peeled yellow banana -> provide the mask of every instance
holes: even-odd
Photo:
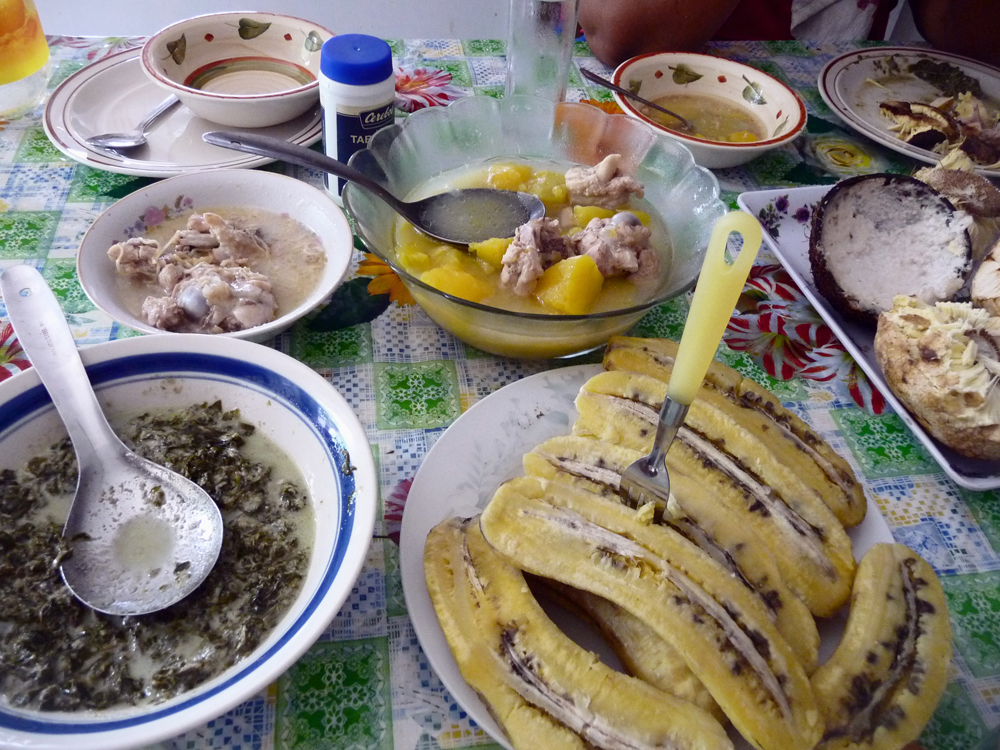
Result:
[[[767,543],[786,582],[816,616],[830,616],[848,600],[855,567],[851,543],[844,528],[819,496],[761,446],[759,439],[717,409],[697,408],[697,398],[666,457],[669,474],[683,473],[732,510],[742,523],[753,529]],[[602,372],[585,383],[576,400],[578,418],[573,428],[575,434],[589,436],[646,453],[651,445],[660,406],[667,388],[661,380],[626,372]]]
[[[470,575],[465,531],[471,526],[477,526],[477,520],[453,518],[438,525],[429,533],[424,552],[426,582],[438,619],[463,678],[481,697],[516,747],[543,747],[555,750],[586,750],[583,740],[545,712],[525,700],[505,680],[506,671],[492,653],[492,645],[501,637],[499,623],[486,612],[482,612],[477,582]]]
[[[671,471],[671,500],[655,510],[651,516],[670,526],[704,550],[739,580],[761,597],[779,631],[791,646],[808,674],[816,669],[819,635],[815,622],[805,604],[789,590],[762,539],[747,527],[698,484],[679,472]],[[564,483],[596,493],[611,502],[621,503],[617,491],[622,470],[642,455],[637,451],[581,436],[560,436],[548,440],[525,455],[523,463],[526,474]]]
[[[866,553],[857,570],[848,622],[835,654],[812,676],[812,684],[827,726],[819,747],[823,750],[897,750],[918,737],[937,705],[947,684],[952,645],[951,627],[943,589],[933,569],[913,551],[901,544],[877,544]]]
[[[633,510],[603,501],[588,492],[532,477],[510,480],[500,488],[482,515],[481,528],[490,545],[525,570],[604,597],[639,617],[682,655],[739,732],[759,750],[811,750],[819,739],[823,726],[807,676],[792,650],[774,627],[761,600],[698,548],[667,527],[639,523]]]
[[[711,715],[640,680],[612,670],[564,635],[543,611],[531,593],[520,571],[503,560],[484,540],[475,519],[451,519],[432,529],[425,548],[425,572],[432,600],[453,653],[466,680],[482,694],[518,750],[559,747],[652,750],[733,750],[723,727]]]
[[[868,504],[861,486],[847,462],[801,419],[787,409],[768,391],[752,380],[745,378],[737,371],[718,362],[712,362],[696,402],[724,413],[759,438],[763,450],[769,451],[820,496],[844,526],[852,526],[862,522]],[[619,336],[611,339],[604,357],[604,369],[640,373],[668,382],[678,346],[673,340],[635,338]]]
[[[597,627],[628,673],[670,694],[703,708],[720,721],[725,721],[725,715],[704,686],[691,671],[683,657],[667,642],[641,620],[612,602],[590,593],[547,579],[531,576],[530,586],[542,589],[550,600],[556,601]]]

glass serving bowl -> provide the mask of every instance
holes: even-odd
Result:
[[[541,359],[574,356],[604,345],[610,337],[628,330],[650,309],[690,289],[697,277],[714,222],[728,210],[719,197],[718,182],[711,172],[695,165],[689,149],[637,120],[580,103],[553,103],[536,97],[514,96],[498,100],[490,97],[468,97],[452,104],[418,111],[401,123],[378,131],[365,149],[354,154],[349,164],[385,185],[394,194],[404,199],[429,180],[448,171],[500,159],[540,160],[595,165],[611,152],[623,155],[623,168],[634,173],[645,188],[645,200],[663,223],[670,245],[661,258],[662,275],[648,301],[625,309],[582,315],[558,315],[512,312],[457,298],[424,283],[406,271],[396,259],[393,240],[397,214],[385,204],[351,183],[343,191],[344,204],[355,223],[355,229],[365,246],[394,269],[422,309],[442,327],[473,347],[495,354],[519,358]]]

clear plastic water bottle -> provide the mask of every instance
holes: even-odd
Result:
[[[50,71],[49,50],[33,0],[0,0],[0,119],[10,120],[21,116],[35,107],[42,98],[47,84]]]
[[[519,94],[543,97],[553,101],[562,101],[565,97],[577,25],[579,0],[511,0],[507,46],[507,62],[506,95]]]

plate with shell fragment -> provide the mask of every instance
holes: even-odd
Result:
[[[475,690],[464,681],[440,626],[425,583],[423,558],[426,538],[432,527],[451,517],[470,517],[482,512],[502,482],[523,474],[521,461],[524,454],[549,438],[569,434],[577,416],[574,400],[583,384],[602,369],[599,365],[579,365],[538,373],[506,386],[474,405],[445,431],[425,457],[408,494],[403,515],[400,542],[400,567],[405,601],[416,634],[430,664],[448,692],[468,714],[470,718],[506,749],[513,750],[506,736]],[[621,664],[599,634],[575,615],[553,603],[542,601],[544,609],[566,634],[614,668],[621,670]],[[877,542],[893,542],[892,534],[870,495],[866,517],[861,524],[848,530],[857,560]],[[846,613],[837,617],[818,621],[821,638],[820,662],[827,658],[838,643],[846,621]],[[737,750],[750,750],[750,744],[733,735]]]
[[[827,63],[819,74],[818,88],[826,104],[851,128],[886,147],[924,163],[937,164],[944,155],[916,147],[901,140],[889,128],[893,123],[879,112],[879,103],[889,100],[929,103],[942,96],[941,90],[908,72],[909,66],[921,60],[950,64],[979,82],[986,101],[1000,110],[1000,70],[968,58],[934,50],[914,47],[876,47],[843,54]],[[1000,178],[1000,170],[977,168],[978,173]]]
[[[809,257],[809,235],[811,223],[795,217],[811,217],[816,206],[832,186],[824,185],[798,188],[774,189],[745,192],[738,197],[739,207],[762,220],[764,240],[783,265],[805,296],[903,422],[913,433],[926,451],[955,483],[964,488],[981,491],[1000,488],[1000,462],[964,457],[933,438],[907,410],[890,389],[874,354],[874,329],[848,319],[832,307],[815,287]],[[774,210],[779,201],[783,209]]]

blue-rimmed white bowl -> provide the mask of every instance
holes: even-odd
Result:
[[[87,347],[80,352],[99,399],[113,424],[115,414],[133,414],[145,409],[179,409],[220,398],[225,409],[239,408],[241,419],[254,425],[296,462],[314,507],[316,534],[309,566],[299,594],[269,636],[251,654],[211,680],[164,703],[96,712],[45,712],[16,709],[0,698],[0,747],[69,748],[76,750],[111,750],[153,743],[206,723],[259,692],[289,668],[321,635],[349,596],[365,559],[372,536],[376,507],[377,480],[369,441],[349,404],[326,380],[305,365],[273,349],[240,340],[185,334],[136,337]],[[0,470],[16,468],[66,434],[63,426],[33,368],[0,382]]]

